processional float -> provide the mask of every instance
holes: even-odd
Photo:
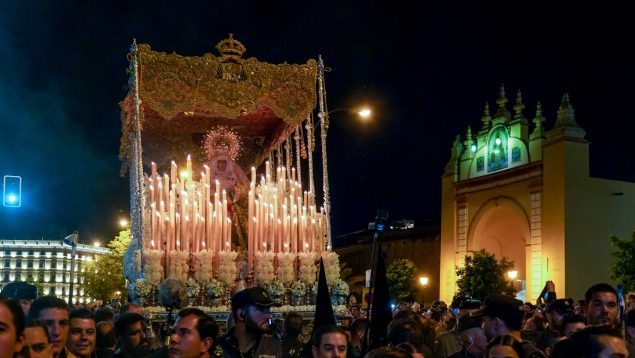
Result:
[[[121,103],[122,134],[120,152],[122,175],[129,174],[131,198],[131,244],[124,257],[124,273],[129,289],[129,297],[145,306],[158,306],[158,287],[167,280],[183,284],[191,304],[225,311],[231,291],[254,285],[262,285],[273,295],[294,306],[309,305],[316,292],[316,260],[323,257],[332,294],[346,296],[349,287],[340,279],[338,257],[331,249],[329,190],[326,146],[328,114],[324,84],[324,65],[321,58],[298,65],[265,63],[253,58],[242,59],[246,48],[231,35],[217,44],[220,57],[207,53],[199,58],[153,51],[149,45],[133,42],[129,56],[129,93]],[[314,154],[321,159],[322,196],[317,198],[314,177]],[[315,130],[319,126],[321,152],[316,152]]]

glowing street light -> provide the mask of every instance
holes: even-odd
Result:
[[[122,228],[126,228],[127,227],[129,223],[128,220],[121,218],[123,219],[120,219],[119,223]]]
[[[429,278],[426,276],[420,276],[419,278],[419,282],[422,286],[421,295],[422,293],[422,298],[421,302],[424,307],[425,305],[425,295],[424,291],[426,287],[429,282]]]
[[[339,108],[332,110],[328,111],[328,115],[329,115],[336,112],[344,111],[348,111],[352,113],[354,113],[361,118],[365,120],[370,118],[372,114],[372,110],[368,107],[364,107],[360,109],[358,108],[360,107],[347,107],[345,108]]]
[[[518,272],[515,270],[511,270],[507,272],[507,275],[510,280],[516,280],[517,276],[518,276]]]
[[[366,119],[370,117],[372,113],[371,109],[369,108],[365,108],[356,113],[360,116],[360,117]]]
[[[94,241],[93,245],[96,247],[100,247],[101,245],[100,241],[96,240],[97,241]]]

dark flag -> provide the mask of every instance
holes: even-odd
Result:
[[[369,350],[375,348],[380,347],[387,344],[387,331],[388,325],[392,319],[392,311],[390,305],[390,300],[384,257],[379,242],[377,245],[377,252],[376,263],[373,286],[373,292],[371,306],[370,339],[370,345]]]

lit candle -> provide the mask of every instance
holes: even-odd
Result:
[[[171,161],[171,171],[170,175],[172,182],[174,182],[178,179],[177,174],[177,166],[175,162],[173,161]]]

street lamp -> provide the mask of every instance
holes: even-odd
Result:
[[[422,305],[425,306],[425,304],[424,297],[425,299],[424,292],[425,288],[429,282],[429,278],[426,276],[420,276],[419,278],[419,282],[422,286],[422,291],[421,289],[422,295]]]
[[[123,218],[119,220],[119,223],[121,227],[125,229],[125,227],[126,229],[129,223],[127,219]]]
[[[358,116],[363,119],[367,119],[371,117],[372,113],[372,110],[368,107],[358,108],[346,107],[344,108],[338,108],[327,112],[328,114],[329,115],[336,112],[344,111],[348,111],[354,113]]]
[[[516,280],[518,273],[516,270],[511,270],[507,272],[507,274],[508,278],[513,281]]]
[[[74,278],[74,271],[76,251],[76,246],[79,239],[77,230],[73,234],[69,235],[63,239],[64,243],[72,248],[71,250],[70,275],[70,280],[68,300],[69,307],[73,308],[73,300]]]

